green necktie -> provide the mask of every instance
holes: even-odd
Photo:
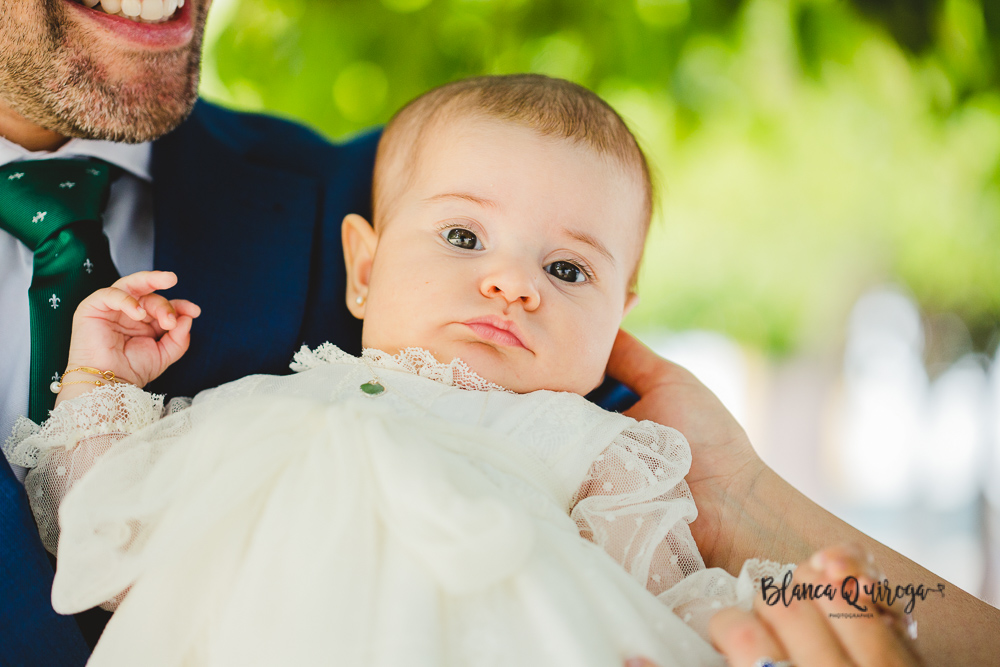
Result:
[[[14,162],[0,168],[0,228],[10,233],[34,252],[32,281],[28,290],[31,342],[29,403],[29,417],[40,424],[47,416],[56,399],[49,386],[65,371],[74,311],[83,299],[95,290],[109,286],[119,277],[111,260],[108,239],[102,232],[101,214],[107,201],[110,185],[118,169],[102,162],[72,159],[45,160]]]

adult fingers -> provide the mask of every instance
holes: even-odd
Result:
[[[731,607],[719,611],[711,619],[709,625],[709,634],[714,645],[726,657],[730,667],[755,667],[769,662],[774,663],[788,659],[788,654],[768,628],[755,614],[736,607]],[[800,663],[804,666],[808,663]]]
[[[872,554],[859,545],[853,544],[842,544],[826,548],[813,554],[809,561],[810,567],[835,581],[842,582],[849,577],[862,578],[878,582],[886,578],[878,567]],[[900,605],[892,606],[887,597],[878,596],[875,603],[880,611],[900,619],[900,624],[904,625],[903,620],[911,620],[909,614],[905,614]]]
[[[811,557],[809,563],[812,568],[839,582],[843,582],[849,577],[861,578],[865,577],[870,581],[876,582],[868,585],[879,586],[887,579],[878,567],[872,554],[861,546],[854,544],[843,544],[827,548],[817,552]],[[885,623],[891,627],[902,638],[911,640],[916,639],[916,623],[912,614],[905,611],[905,604],[892,604],[888,595],[870,595],[865,596],[869,601],[875,596],[875,605]]]
[[[623,383],[641,396],[647,393],[663,380],[664,374],[672,364],[663,359],[626,331],[619,329],[608,361],[607,374]]]
[[[754,601],[754,611],[770,632],[785,649],[795,665],[813,667],[839,667],[852,664],[849,657],[823,610],[809,599],[814,596],[837,595],[836,587],[822,587],[816,578],[808,579],[803,575],[806,566],[800,565],[796,570],[791,584],[787,590],[788,594],[766,600],[758,596]],[[793,592],[808,584],[815,584],[814,593],[800,600]]]
[[[832,590],[832,594],[815,597],[812,606],[828,625],[839,646],[852,663],[862,667],[899,667],[918,664],[914,654],[901,634],[897,633],[891,623],[885,623],[886,618],[892,619],[889,612],[879,609],[863,591],[866,586],[870,587],[874,580],[863,572],[846,574],[844,578],[835,578],[813,568],[810,561],[796,570],[796,581],[817,590]],[[789,645],[792,656],[798,661],[797,652]]]

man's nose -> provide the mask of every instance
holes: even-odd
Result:
[[[537,308],[540,302],[540,297],[536,282],[536,277],[522,267],[508,266],[498,267],[487,274],[481,284],[481,293],[488,298],[501,298],[505,300],[508,306],[516,302],[521,302],[523,308],[527,311],[532,311]]]

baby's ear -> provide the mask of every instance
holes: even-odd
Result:
[[[358,319],[364,319],[365,308],[368,295],[370,273],[377,243],[377,235],[367,220],[357,214],[348,214],[342,224],[342,243],[347,275],[346,304],[351,313]]]

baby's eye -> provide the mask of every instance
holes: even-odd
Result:
[[[475,233],[468,229],[459,227],[446,229],[441,236],[449,243],[459,248],[471,250],[481,250],[483,247]]]
[[[556,261],[543,268],[543,269],[561,281],[574,283],[587,281],[587,276],[581,268],[570,262],[564,261]]]

